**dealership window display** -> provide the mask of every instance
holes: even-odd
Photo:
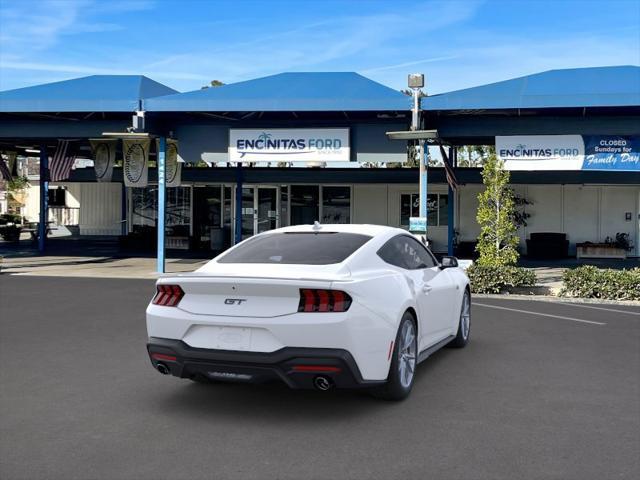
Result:
[[[448,194],[427,194],[427,226],[448,226]],[[400,226],[405,229],[409,229],[410,217],[419,217],[419,194],[415,193],[400,195]]]

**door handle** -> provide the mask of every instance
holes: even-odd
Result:
[[[431,286],[424,285],[422,288],[423,293],[427,294],[431,292],[432,288]]]

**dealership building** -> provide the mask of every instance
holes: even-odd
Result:
[[[182,94],[143,76],[95,76],[0,92],[0,151],[52,161],[58,152],[60,139],[70,140],[67,155],[95,159],[96,165],[84,167],[79,159],[67,180],[48,183],[47,203],[41,193],[45,177],[34,174],[22,214],[36,221],[44,203],[50,219],[77,235],[120,237],[123,245],[136,249],[150,248],[163,230],[166,249],[197,250],[208,256],[254,234],[287,225],[314,223],[367,223],[409,228],[409,218],[418,216],[419,170],[400,166],[407,161],[407,141],[391,140],[386,132],[409,130],[411,123],[411,97],[357,74],[356,73],[287,73]],[[640,66],[623,66],[550,71],[501,82],[421,98],[420,130],[438,131],[433,145],[442,145],[456,180],[449,185],[444,167],[428,167],[427,234],[435,251],[446,252],[457,246],[457,253],[465,257],[479,232],[476,215],[478,193],[482,190],[481,169],[456,165],[458,147],[469,145],[492,145],[507,164],[526,224],[519,228],[522,254],[527,254],[527,240],[535,233],[562,233],[569,243],[568,255],[576,255],[576,243],[600,243],[621,233],[628,234],[632,244],[628,256],[640,256]],[[165,173],[166,190],[158,186],[158,162]]]

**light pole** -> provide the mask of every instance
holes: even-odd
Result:
[[[427,198],[427,171],[424,152],[424,146],[425,142],[423,138],[419,138],[416,152],[419,163],[419,173],[420,177],[419,186],[419,217],[424,220],[424,231],[426,235]],[[424,74],[408,74],[408,85],[412,92],[413,102],[411,131],[419,130],[419,122],[420,100],[421,89],[424,87]]]

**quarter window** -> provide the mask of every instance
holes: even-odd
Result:
[[[378,252],[381,259],[390,264],[406,269],[412,270],[426,268],[431,268],[437,265],[433,255],[419,242],[414,238],[407,235],[400,235],[388,241]]]

